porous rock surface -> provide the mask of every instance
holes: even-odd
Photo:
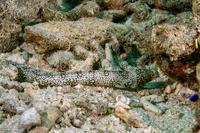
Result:
[[[172,61],[176,61],[184,57],[193,53],[195,49],[193,43],[195,38],[196,32],[194,29],[190,29],[182,25],[174,25],[165,24],[161,25],[158,25],[153,28],[150,35],[149,40],[149,45],[151,50],[154,55],[158,55],[163,53],[169,56],[170,60]]]
[[[19,35],[22,29],[21,26],[15,23],[13,23],[9,21],[2,21],[4,22],[0,23],[0,53],[4,52],[8,52],[14,49],[20,44],[19,41]]]
[[[81,20],[75,21],[52,22],[49,22],[38,24],[34,26],[26,26],[25,31],[24,38],[26,42],[34,42],[36,52],[43,53],[49,51],[49,50],[58,49],[58,48],[68,50],[78,44],[83,46],[92,50],[98,49],[100,45],[102,45],[112,37],[110,36],[116,36],[120,43],[131,43],[124,37],[128,36],[125,34],[128,33],[129,29],[125,26],[120,24],[115,24],[101,19],[93,18],[82,18]]]
[[[104,3],[109,9],[113,10],[117,10],[124,9],[124,5],[128,3],[130,1],[128,0],[104,0]]]
[[[91,1],[86,1],[88,2],[85,2],[81,4],[73,9],[71,11],[67,12],[67,16],[68,16],[70,20],[77,20],[84,17],[91,17],[98,13],[100,10],[100,9],[99,5],[95,2]]]
[[[23,26],[24,25],[29,22],[33,20],[33,19],[37,19],[39,16],[39,12],[40,8],[44,6],[51,9],[57,10],[57,2],[55,1],[35,0],[37,1],[27,0],[2,0],[0,3],[0,53],[4,52],[8,52],[14,49],[19,45],[20,45],[22,41],[22,37],[19,36],[22,30]]]
[[[6,20],[8,20],[15,23],[19,23],[21,26],[26,23],[27,23],[33,19],[39,18],[38,17],[38,13],[40,9],[40,8],[44,6],[49,8],[52,9],[56,10],[57,6],[58,6],[56,1],[47,0],[49,1],[43,0],[34,0],[36,1],[28,0],[2,0],[1,5],[0,4],[2,11],[0,15],[0,18]]]
[[[178,11],[176,10],[181,11],[183,11],[184,8],[188,8],[190,9],[192,5],[192,1],[190,0],[178,0],[180,1],[169,0],[165,1],[167,0],[141,0],[145,2],[150,6],[156,8],[167,10],[172,11]]]

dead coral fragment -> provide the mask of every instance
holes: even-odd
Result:
[[[129,0],[104,0],[105,5],[107,5],[109,9],[119,10],[123,9],[125,4],[129,2]]]
[[[115,35],[117,39],[118,39],[120,43],[130,43],[125,37],[126,33],[130,30],[125,26],[120,24],[115,24],[101,19],[93,18],[83,18],[78,21],[66,21],[58,22],[60,21],[42,23],[34,26],[26,26],[25,31],[24,38],[26,42],[34,42],[35,44],[35,48],[36,52],[40,53],[44,53],[51,50],[60,48],[61,49],[69,50],[71,48],[78,44],[84,47],[93,51],[94,51],[98,50],[100,45],[104,45],[105,41],[109,41],[110,37],[113,35]]]
[[[104,11],[103,11],[95,15],[95,17],[99,18],[113,22],[120,22],[124,21],[127,14],[126,13],[124,10],[106,10]]]
[[[137,127],[142,127],[147,124],[145,123],[140,115],[141,114],[139,114],[136,112],[132,110],[127,111],[127,110],[120,106],[119,106],[117,107],[116,107],[115,111],[115,115],[122,119],[124,121],[125,121],[127,125],[135,127],[139,128]]]
[[[92,1],[87,1],[89,2],[86,2],[82,4],[81,4],[73,9],[71,11],[67,12],[67,16],[68,16],[70,20],[77,20],[84,17],[91,17],[100,11],[100,8],[98,4]]]
[[[1,8],[2,7],[4,11],[3,12],[0,16],[2,17],[2,15],[4,16],[6,20],[8,20],[12,22],[15,22],[21,25],[25,25],[23,24],[27,23],[33,19],[39,18],[38,17],[38,15],[40,8],[44,6],[44,7],[56,10],[57,5],[58,5],[56,1],[48,0],[2,0],[6,2],[2,2],[1,4]]]
[[[186,27],[182,25],[172,25],[164,24],[162,25],[158,25],[153,28],[151,32],[151,34],[149,38],[149,44],[153,55],[156,55],[164,53],[169,56],[171,61],[175,61],[186,56],[187,55],[189,55],[194,52],[194,38],[196,34],[197,33],[193,30],[191,30]]]

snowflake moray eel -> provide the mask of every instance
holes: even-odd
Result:
[[[29,67],[12,62],[10,62],[10,63],[18,68],[18,81],[37,82],[43,86],[49,86],[47,85],[54,86],[70,85],[73,86],[79,84],[85,85],[96,86],[107,86],[119,88],[134,88],[138,86],[146,83],[150,81],[158,75],[156,70],[154,69],[135,69],[135,71],[114,71],[102,70],[104,71],[96,70],[82,71],[62,72],[49,72],[43,71]]]

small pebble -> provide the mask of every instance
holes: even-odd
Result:
[[[95,119],[91,119],[90,122],[92,125],[96,125],[97,124],[97,120]]]
[[[30,103],[31,100],[29,96],[25,93],[19,93],[18,98],[19,96],[20,101],[21,100],[26,104]]]
[[[42,127],[46,127],[48,130],[54,126],[57,120],[58,120],[62,117],[62,113],[58,108],[53,106],[50,106],[48,107],[44,110],[42,114],[41,119],[42,124],[41,125]]]
[[[40,116],[38,112],[35,107],[33,107],[27,110],[22,114],[19,122],[19,126],[22,128],[26,128],[34,125],[38,125],[41,124]]]
[[[63,112],[67,112],[70,108],[71,107],[70,103],[64,100],[63,99],[63,104],[61,105],[60,110]]]
[[[168,94],[170,94],[172,91],[172,89],[170,85],[169,85],[165,88],[165,92]]]
[[[143,122],[142,118],[139,113],[136,112],[132,110],[127,111],[126,109],[120,106],[119,105],[116,109],[115,107],[115,112],[114,112],[116,116],[120,118],[124,121],[125,121],[125,123],[129,126],[136,127],[136,128],[144,126],[144,120]]]
[[[22,114],[27,108],[27,107],[24,103],[19,101],[20,100],[12,99],[7,99],[3,101],[3,109],[9,113]]]
[[[132,102],[130,105],[130,107],[142,108],[143,106],[143,104],[139,102]]]
[[[61,92],[65,94],[68,93],[70,93],[72,88],[71,86],[63,86]]]
[[[76,89],[80,89],[85,87],[84,86],[80,84],[77,85],[73,87]]]
[[[72,124],[76,127],[80,128],[83,124],[83,122],[82,121],[78,119],[74,119],[72,122]]]

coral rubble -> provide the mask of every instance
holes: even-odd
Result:
[[[128,0],[104,0],[105,5],[110,9],[117,10],[124,9],[124,5],[128,3],[130,1]]]
[[[167,0],[69,0],[1,0],[0,5],[0,132],[28,132],[32,133],[39,132],[199,132],[200,118],[200,99],[190,100],[192,96],[196,95],[200,96],[200,65],[199,61],[200,33],[199,23],[200,17],[200,4],[199,0]],[[97,72],[104,70],[111,71],[134,71],[143,72],[137,68],[151,69],[159,72],[159,77],[148,83],[134,88],[118,88],[103,86],[89,86],[78,84],[74,86],[65,85],[55,86],[42,86],[39,84],[42,78],[36,74],[31,83],[20,80],[20,70],[10,63],[15,62],[24,66],[28,66],[27,71],[30,75],[34,70],[29,67],[36,68],[47,73],[50,79],[55,76],[50,83],[57,80],[54,71],[60,72],[83,71],[97,70]],[[148,78],[145,72],[146,77],[135,77],[143,81]],[[85,77],[92,81],[94,77],[86,75]],[[62,82],[66,75],[60,75]],[[72,73],[69,79],[74,77]],[[127,80],[126,76],[122,81]]]
[[[158,25],[153,28],[150,35],[149,40],[149,45],[153,55],[156,55],[164,53],[164,54],[168,55],[170,60],[172,61],[176,61],[184,57],[193,53],[195,49],[194,46],[194,41],[196,33],[196,31],[192,29],[192,30],[182,25],[172,25],[164,24],[162,25]]]

